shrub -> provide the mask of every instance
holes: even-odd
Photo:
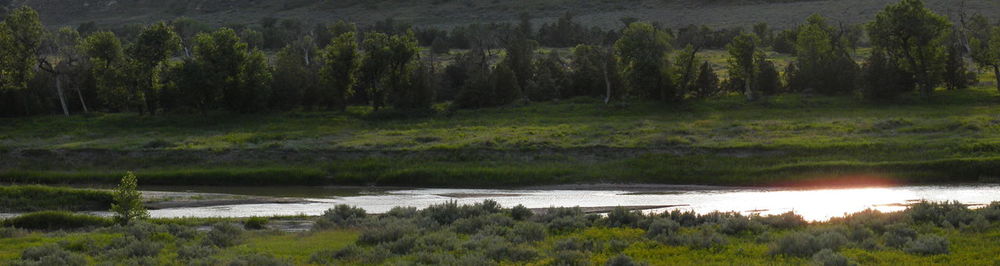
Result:
[[[13,265],[36,265],[40,266],[51,265],[67,265],[72,266],[81,265],[87,265],[86,259],[84,256],[67,251],[55,244],[48,244],[46,245],[27,248],[22,252],[20,260],[13,262]]]
[[[56,211],[45,211],[26,214],[5,220],[4,223],[7,226],[11,226],[17,228],[37,230],[67,230],[83,228],[101,227],[106,226],[111,224],[111,220],[104,218],[90,215],[76,214],[70,212]]]
[[[511,241],[518,243],[540,241],[545,239],[546,235],[545,227],[540,224],[532,222],[522,222],[515,225],[512,230],[510,236]]]
[[[831,223],[841,223],[853,226],[858,226],[870,228],[876,232],[885,232],[888,226],[902,221],[903,217],[903,214],[899,212],[891,213],[883,213],[879,211],[870,209],[865,210],[860,212],[849,214],[844,217],[835,217],[830,220]]]
[[[318,251],[314,253],[310,256],[309,262],[315,264],[334,265],[337,260],[352,260],[358,258],[364,252],[361,248],[355,245],[350,245],[338,250],[324,250]]]
[[[550,230],[558,232],[574,230],[586,227],[590,223],[580,207],[566,208],[559,207],[561,208],[549,208],[541,215],[535,217],[536,221],[546,224]]]
[[[685,245],[692,248],[699,249],[709,249],[722,247],[727,244],[726,238],[715,231],[704,227],[694,232],[671,236],[669,242],[675,244]]]
[[[764,230],[764,226],[758,222],[752,220],[748,217],[737,214],[720,216],[719,231],[725,234],[732,235],[738,234],[744,232],[756,233]]]
[[[683,211],[675,209],[668,213],[664,212],[661,216],[665,217],[677,222],[683,226],[695,226],[700,224],[699,217],[695,212],[691,211]]]
[[[913,254],[926,255],[949,254],[949,241],[943,237],[935,235],[922,235],[916,239],[907,243],[903,251]]]
[[[244,230],[238,226],[231,223],[221,222],[213,225],[211,230],[207,234],[205,238],[205,244],[221,247],[229,247],[238,244],[242,241]]]
[[[477,253],[470,254],[466,254],[458,258],[455,265],[468,265],[485,266],[489,266],[498,265],[498,263],[486,257],[485,255]]]
[[[177,249],[178,259],[185,261],[193,261],[202,259],[207,258],[216,253],[218,250],[210,246],[196,245],[186,245]]]
[[[580,251],[574,250],[560,250],[555,253],[553,257],[553,265],[566,266],[583,266],[590,265],[589,260],[589,256],[585,253]]]
[[[448,231],[440,231],[422,235],[416,240],[415,249],[421,251],[431,252],[446,251],[450,251],[454,250],[458,247],[459,239],[456,234]]]
[[[803,226],[807,224],[803,217],[790,211],[782,214],[777,215],[763,216],[757,216],[756,220],[762,224],[769,226],[773,228],[782,229],[789,229],[798,228]]]
[[[458,219],[462,218],[462,211],[458,205],[456,201],[449,201],[445,203],[432,205],[422,211],[422,214],[430,218],[440,224],[445,225],[449,225]]]
[[[636,227],[642,217],[641,213],[631,211],[624,207],[619,206],[614,208],[610,213],[609,211],[607,218],[608,226],[615,227],[624,227],[628,226],[632,227]]]
[[[946,227],[958,226],[972,223],[977,215],[963,204],[956,201],[938,203],[922,201],[911,206],[906,210],[906,214],[915,222],[920,223],[924,222],[936,224],[936,225]]]
[[[1000,221],[1000,201],[995,201],[987,206],[977,211],[988,220],[994,222]]]
[[[585,240],[575,237],[571,237],[556,241],[553,246],[553,249],[557,251],[567,250],[580,251],[598,251],[601,249],[598,242],[591,241]]]
[[[531,210],[524,206],[520,204],[510,209],[511,215],[511,217],[515,220],[521,221],[525,220],[529,218],[534,214]]]
[[[830,249],[824,249],[812,255],[812,262],[814,265],[831,266],[844,266],[853,265],[848,258]]]
[[[266,229],[266,225],[269,223],[269,219],[264,217],[252,217],[250,218],[249,218],[243,222],[244,228],[250,230],[257,230]]]
[[[28,234],[29,233],[25,230],[11,227],[0,227],[0,239],[7,238],[11,238],[23,236]]]
[[[269,255],[265,254],[250,254],[241,256],[233,260],[228,263],[229,266],[278,266],[293,265],[292,263],[285,260],[279,259]]]
[[[325,211],[321,218],[326,221],[331,223],[336,227],[344,227],[355,226],[361,223],[361,222],[367,215],[365,210],[363,209],[343,204],[339,204],[332,208]],[[317,223],[318,226],[321,223]]]
[[[504,243],[487,247],[486,252],[487,257],[497,261],[509,261],[518,262],[531,260],[537,257],[538,253],[533,249],[524,245],[513,245],[509,243]]]
[[[885,245],[890,247],[899,248],[903,247],[904,245],[917,237],[917,232],[913,229],[905,225],[899,224],[888,227],[890,228],[886,231],[883,235]]]
[[[646,235],[647,238],[663,242],[667,240],[665,239],[675,234],[680,227],[680,224],[670,219],[664,218],[653,218],[647,230]]]
[[[830,232],[822,233],[820,238],[809,233],[803,232],[795,232],[778,239],[778,240],[771,248],[770,255],[781,254],[800,257],[808,257],[823,249],[828,249],[835,250],[847,240],[841,235],[837,236],[836,233]]]
[[[467,234],[472,234],[476,233],[480,230],[486,229],[495,226],[509,227],[514,224],[514,220],[509,216],[501,214],[492,214],[490,215],[485,215],[459,219],[452,223],[452,226],[456,232]]]
[[[645,263],[638,263],[632,260],[632,258],[624,254],[619,254],[619,255],[612,258],[608,260],[605,264],[605,266],[636,266],[645,265]]]
[[[418,227],[408,221],[395,219],[391,219],[379,225],[366,227],[361,233],[358,240],[358,243],[371,245],[395,241],[410,233],[418,233],[419,231]]]
[[[154,257],[158,255],[163,248],[163,244],[153,241],[140,239],[130,236],[126,236],[114,240],[110,246],[112,249],[107,252],[108,256],[120,258],[131,258]]]
[[[386,213],[384,214],[389,217],[402,218],[413,218],[419,213],[416,207],[408,207],[396,206]]]
[[[166,224],[165,227],[168,233],[178,238],[188,240],[193,239],[199,235],[199,234],[193,227],[180,225],[176,224]]]

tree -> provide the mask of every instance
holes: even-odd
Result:
[[[626,96],[624,90],[612,90],[612,88],[624,88],[618,65],[612,51],[603,47],[595,45],[579,45],[574,48],[570,58],[570,86],[568,86],[560,93],[563,98],[567,98],[579,96],[594,96],[592,97],[604,96],[606,104],[612,99],[620,99]]]
[[[843,37],[844,31],[838,32],[826,23],[826,19],[818,15],[813,15],[807,19],[807,23],[799,27],[795,45],[797,58],[794,71],[786,74],[796,77],[796,81],[789,84],[791,90],[796,91],[814,90],[826,94],[842,94],[854,91],[857,72],[857,67],[849,53],[850,45],[848,40]]]
[[[630,89],[647,98],[667,101],[676,99],[676,95],[670,83],[669,66],[666,56],[670,49],[669,35],[647,23],[637,22],[631,24],[623,31],[622,36],[614,45],[615,50],[628,85]]]
[[[27,88],[29,82],[35,75],[34,67],[38,64],[38,50],[43,41],[44,30],[36,11],[25,5],[10,12],[0,23],[0,91],[7,90],[19,90]]]
[[[675,77],[678,90],[677,97],[683,98],[686,95],[693,90],[695,78],[698,73],[698,64],[701,60],[697,55],[699,48],[695,48],[693,45],[689,44],[676,55],[675,64],[675,68],[677,72]]]
[[[997,89],[1000,90],[1000,27],[994,27],[991,32],[987,40],[983,41],[977,38],[975,38],[971,41],[973,49],[972,57],[978,64],[984,68],[992,68],[995,76]]]
[[[867,60],[862,69],[862,79],[861,94],[864,99],[872,102],[889,100],[901,93],[914,90],[915,82],[912,75],[890,60],[889,56],[883,51],[875,49]]]
[[[943,72],[946,53],[944,42],[951,26],[945,17],[939,15],[926,8],[921,0],[903,0],[898,3],[889,5],[877,15],[875,20],[868,25],[868,30],[872,45],[877,49],[883,50],[891,62],[897,64],[904,70],[914,76],[923,97],[929,97],[938,83]]]
[[[92,34],[86,38],[82,44],[83,49],[93,65],[92,70],[96,85],[96,89],[98,97],[105,105],[117,110],[129,111],[134,103],[133,94],[128,91],[128,83],[129,75],[131,70],[123,49],[121,42],[114,33],[106,31],[101,31]]]
[[[698,98],[704,98],[716,95],[719,91],[719,80],[717,75],[708,60],[703,62],[698,72],[698,77],[696,78],[692,88],[693,95]]]
[[[390,36],[383,33],[374,32],[366,34],[365,40],[362,44],[362,50],[364,51],[361,72],[362,79],[365,83],[372,107],[377,110],[388,102],[394,103],[400,102],[398,97],[412,93],[405,91],[404,84],[408,73],[407,68],[412,60],[416,59],[418,55],[417,44],[413,32],[409,31],[407,35],[394,35]]]
[[[138,220],[148,218],[149,215],[143,204],[141,192],[137,188],[137,178],[133,172],[128,172],[121,180],[120,184],[115,188],[113,198],[114,202],[110,208],[115,214],[114,218],[115,222],[121,225],[127,225]]]
[[[81,51],[80,44],[82,43],[82,39],[77,31],[68,27],[63,27],[51,35],[44,44],[42,49],[47,56],[39,56],[39,68],[53,75],[57,95],[64,115],[69,116],[69,109],[63,85],[63,80],[68,79],[75,88],[82,108],[84,112],[88,112],[84,98],[80,88],[83,81],[83,73],[89,71],[85,63],[84,55]]]
[[[781,87],[780,80],[780,75],[777,70],[775,65],[772,61],[765,58],[758,58],[755,63],[758,65],[755,83],[755,87],[758,92],[763,95],[773,95],[778,93],[778,89]]]
[[[361,55],[358,50],[358,46],[354,32],[349,32],[340,35],[333,39],[330,43],[322,52],[324,63],[320,71],[321,79],[324,85],[323,94],[324,103],[329,108],[342,111],[346,109],[347,104],[347,100],[354,92],[354,88],[357,83],[357,76],[361,61]]]
[[[196,90],[206,90],[196,94],[204,97],[195,97],[203,100],[209,100],[215,95],[219,95],[225,107],[231,111],[246,113],[253,112],[266,108],[267,100],[271,93],[270,84],[272,78],[266,57],[258,50],[248,51],[247,45],[238,38],[234,30],[227,28],[222,28],[214,32],[198,34],[194,60],[189,62],[197,65],[190,69],[202,72],[197,74],[201,80],[196,82],[202,84]],[[204,112],[209,103],[203,102],[199,104]]]
[[[321,56],[311,37],[306,36],[282,48],[277,54],[275,60],[275,67],[273,83],[273,93],[269,103],[273,107],[286,110],[301,104],[310,109],[316,105],[325,103],[321,90],[321,78],[318,72],[323,65],[316,60]]]
[[[181,40],[169,25],[164,22],[159,22],[143,29],[135,41],[128,50],[129,56],[136,65],[136,87],[132,91],[137,95],[133,96],[141,101],[145,110],[154,115],[157,108],[158,91],[160,86],[157,78],[165,61],[173,56],[181,47]]]
[[[730,80],[738,80],[742,82],[742,86],[743,92],[749,101],[755,101],[759,92],[752,86],[755,84],[757,71],[757,60],[762,57],[756,36],[749,34],[741,34],[732,40],[732,42],[726,47],[730,56],[728,60],[729,68]]]
[[[534,63],[535,74],[524,89],[527,97],[533,101],[543,101],[561,98],[561,94],[568,85],[567,80],[566,67],[557,51],[552,51],[545,57],[538,60]]]
[[[231,109],[243,113],[250,113],[259,112],[267,108],[269,98],[272,92],[271,84],[273,79],[271,66],[268,63],[267,58],[262,51],[255,49],[249,53],[247,59],[241,64],[238,79],[238,84],[237,95],[229,94],[228,97],[232,97],[237,99],[228,101]]]

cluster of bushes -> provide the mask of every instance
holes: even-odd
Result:
[[[584,213],[580,208],[552,208],[533,212],[521,206],[509,209],[501,208],[495,202],[488,200],[482,203],[462,206],[452,202],[432,206],[423,210],[398,207],[383,215],[365,215],[363,210],[343,205],[330,210],[319,221],[317,230],[331,226],[360,228],[361,234],[356,244],[337,250],[326,250],[313,254],[311,261],[318,264],[361,263],[368,264],[413,259],[420,263],[453,265],[460,264],[494,265],[504,262],[525,262],[547,257],[561,265],[577,265],[589,263],[590,257],[597,253],[619,253],[636,243],[636,239],[596,240],[562,235],[596,227],[634,228],[644,230],[644,238],[666,245],[686,246],[693,249],[724,250],[732,237],[750,237],[761,243],[770,243],[769,255],[807,258],[822,265],[846,265],[852,262],[837,251],[849,247],[869,250],[896,249],[918,256],[949,253],[949,243],[947,239],[920,225],[929,224],[933,228],[954,226],[963,230],[983,230],[992,222],[997,222],[1000,201],[978,210],[972,210],[961,204],[920,202],[900,213],[884,213],[870,210],[812,225],[794,213],[766,216],[716,212],[704,214],[678,210],[657,214],[645,214],[619,207],[604,216]],[[609,260],[607,265],[631,265],[615,262],[631,258],[624,257]],[[551,246],[540,246],[541,241],[558,236]]]
[[[264,254],[243,255],[235,258],[223,259],[216,256],[220,250],[240,244],[246,236],[243,227],[229,222],[216,223],[206,232],[201,232],[190,226],[174,224],[155,224],[144,222],[134,222],[125,226],[105,226],[92,231],[98,233],[115,233],[121,235],[106,242],[88,238],[70,241],[63,241],[53,244],[31,247],[23,251],[19,260],[13,261],[13,265],[88,265],[88,257],[98,262],[133,265],[158,265],[162,256],[171,251],[176,252],[176,259],[182,264],[193,265],[291,265],[290,262]],[[46,228],[49,230],[66,228]],[[176,247],[168,250],[167,246]]]

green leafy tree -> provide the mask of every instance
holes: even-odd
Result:
[[[698,74],[698,62],[702,61],[697,55],[699,49],[690,44],[676,54],[676,59],[674,60],[676,72],[675,80],[678,90],[677,97],[682,98],[690,92],[694,90],[694,85],[695,79]]]
[[[698,71],[698,75],[692,86],[692,93],[697,98],[705,98],[713,96],[719,93],[719,79],[711,65],[708,61],[704,61]]]
[[[406,35],[391,35],[375,32],[367,34],[361,47],[364,52],[361,70],[361,76],[365,84],[372,107],[377,110],[389,103],[395,104],[401,102],[400,97],[407,97],[415,93],[407,90],[405,85],[411,62],[418,57],[418,46],[413,32],[409,31]]]
[[[37,12],[30,7],[22,6],[8,13],[0,24],[0,90],[20,90],[28,87],[28,83],[35,75],[34,67],[38,64],[38,51],[42,43],[45,31],[39,19]]]
[[[203,73],[198,75],[202,78],[200,90],[208,90],[200,95],[221,95],[220,99],[228,110],[243,113],[256,112],[266,108],[268,98],[271,92],[270,87],[272,76],[265,56],[259,50],[249,51],[246,44],[239,39],[234,30],[227,28],[223,28],[214,32],[199,34],[195,48],[195,61],[191,61],[198,66],[192,67]]]
[[[358,50],[357,39],[354,32],[348,32],[340,35],[333,39],[328,46],[326,46],[322,52],[324,63],[320,71],[321,79],[324,85],[323,92],[323,99],[328,108],[342,111],[346,110],[348,98],[354,93],[354,88],[357,83],[357,77],[361,62],[361,55]]]
[[[181,39],[167,23],[163,22],[159,22],[147,27],[139,34],[137,38],[128,49],[128,55],[136,65],[136,78],[135,87],[132,91],[142,104],[145,110],[154,115],[158,107],[157,102],[160,86],[158,77],[166,61],[174,55],[181,47]]]
[[[985,41],[975,38],[971,41],[973,49],[972,57],[982,68],[990,68],[993,70],[996,80],[997,89],[1000,90],[1000,27],[994,27],[989,36]]]
[[[323,104],[324,100],[321,90],[321,78],[319,72],[323,64],[317,61],[320,53],[311,37],[307,36],[287,45],[278,52],[275,58],[275,66],[273,88],[273,93],[271,99],[271,106],[280,109],[290,109],[298,105],[302,105],[310,109],[316,105]]]
[[[669,73],[669,65],[666,56],[670,51],[670,39],[669,35],[647,23],[637,22],[631,24],[623,31],[620,39],[615,43],[614,48],[630,90],[634,91],[645,98],[668,101],[676,99],[676,94],[673,90]]]
[[[88,113],[87,106],[80,88],[84,80],[85,72],[89,71],[86,63],[85,56],[80,50],[80,46],[82,39],[79,33],[75,29],[68,27],[64,27],[53,33],[44,43],[42,51],[46,56],[39,57],[39,68],[51,74],[55,83],[56,92],[64,115],[68,116],[70,112],[68,104],[67,93],[64,88],[64,80],[69,81],[69,84],[76,88],[82,109]]]
[[[891,100],[898,95],[908,91],[912,91],[916,83],[911,74],[892,61],[885,51],[875,49],[862,67],[861,86],[861,92],[863,98],[868,101],[875,102]]]
[[[795,44],[797,58],[795,72],[786,74],[796,77],[796,81],[789,84],[791,90],[796,91],[814,90],[826,94],[842,94],[854,91],[858,68],[849,54],[850,45],[848,40],[836,36],[841,36],[838,32],[826,23],[826,19],[818,15],[813,15],[807,19],[807,23],[799,27],[799,31]]]
[[[129,111],[135,102],[134,94],[129,92],[128,83],[132,69],[125,55],[121,41],[114,33],[106,31],[100,31],[92,34],[86,38],[82,44],[83,50],[90,60],[93,67],[91,69],[95,81],[97,96],[105,105],[115,110]]]
[[[528,81],[528,86],[524,89],[529,99],[533,101],[543,101],[561,98],[561,93],[568,85],[566,67],[558,52],[552,51],[546,56],[538,60],[534,63],[534,68],[536,72],[532,79]]]
[[[115,188],[113,198],[114,202],[110,208],[115,214],[114,218],[115,222],[121,225],[126,225],[138,220],[144,219],[149,217],[148,212],[143,204],[141,192],[137,189],[137,178],[134,173],[128,172],[121,180],[120,184]]]
[[[727,46],[727,50],[730,56],[728,60],[729,68],[730,80],[739,80],[742,84],[742,91],[749,101],[756,100],[759,93],[753,85],[755,84],[757,71],[757,62],[762,56],[756,36],[749,34],[741,34],[732,40],[732,42]]]
[[[230,105],[233,110],[244,113],[250,113],[259,112],[267,109],[269,97],[272,95],[272,69],[265,54],[261,51],[255,49],[248,54],[247,60],[242,63],[238,77],[239,94],[236,101],[230,101]]]
[[[950,30],[951,25],[946,18],[933,12],[924,6],[923,0],[903,0],[898,3],[889,5],[877,15],[875,21],[871,22],[867,27],[872,45],[877,49],[884,50],[889,60],[898,65],[904,70],[914,76],[923,97],[929,97],[934,89],[939,83],[943,72],[946,54],[945,40]]]
[[[623,99],[626,95],[625,86],[614,55],[611,49],[596,45],[579,45],[574,48],[570,58],[570,69],[569,80],[570,85],[564,89],[561,93],[562,98],[567,98],[579,96],[591,96],[593,97],[604,96],[607,103],[614,99]]]

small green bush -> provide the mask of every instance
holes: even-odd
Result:
[[[225,222],[221,222],[213,225],[211,230],[206,235],[204,242],[205,244],[223,248],[233,246],[239,244],[243,239],[244,229],[232,223]]]
[[[898,224],[889,227],[887,231],[883,234],[883,238],[885,245],[889,247],[900,248],[917,237],[917,232],[913,229],[908,226],[902,224]]]
[[[217,249],[213,247],[209,246],[197,245],[186,245],[177,249],[177,258],[183,261],[194,261],[207,258],[217,253]]]
[[[648,228],[645,236],[650,239],[656,240],[662,242],[666,242],[667,239],[675,234],[680,228],[680,224],[670,219],[666,218],[661,218],[657,217],[652,219]]]
[[[619,254],[619,255],[612,258],[608,260],[605,264],[605,266],[637,266],[646,265],[645,263],[641,263],[633,261],[634,260],[630,257],[624,254]]]
[[[339,204],[332,208],[325,211],[321,217],[321,222],[317,222],[317,226],[321,228],[332,227],[347,227],[359,225],[365,218],[367,214],[365,210],[357,207],[341,204]],[[329,222],[327,223],[320,223],[322,222]]]
[[[556,252],[553,256],[553,265],[566,266],[586,266],[590,265],[589,258],[588,254],[580,251],[574,250],[561,250]]]
[[[816,253],[812,257],[812,264],[816,265],[825,266],[845,266],[854,265],[848,258],[830,249],[823,249]]]
[[[369,245],[373,245],[383,243],[392,242],[400,239],[407,234],[415,233],[419,233],[420,231],[416,225],[408,221],[396,219],[389,219],[382,222],[381,224],[367,227],[362,231],[358,239],[358,244]]]
[[[795,232],[787,235],[779,239],[771,246],[770,255],[781,254],[800,257],[808,257],[813,255],[821,250],[825,249],[836,250],[847,243],[846,237],[835,231],[828,231],[815,235],[805,232]]]
[[[801,227],[806,225],[807,223],[802,216],[790,211],[788,212],[777,215],[761,216],[757,216],[755,220],[762,224],[778,229],[792,229]]]
[[[528,208],[520,204],[510,209],[511,215],[511,217],[515,220],[522,221],[530,218],[534,213]]]
[[[290,262],[282,259],[276,258],[270,255],[264,254],[251,254],[238,257],[226,264],[232,266],[289,266],[294,265]]]
[[[546,237],[546,230],[544,226],[540,224],[532,222],[522,222],[515,225],[511,231],[510,240],[515,243],[522,243],[540,241],[544,240]]]
[[[613,227],[636,227],[643,216],[641,213],[631,211],[626,208],[621,206],[616,206],[612,211],[608,213],[607,219],[607,225]]]
[[[140,239],[130,236],[126,236],[124,237],[115,239],[109,247],[110,249],[107,253],[108,256],[122,259],[149,257],[156,257],[164,247],[164,245],[160,243],[146,239]]]
[[[497,261],[503,261],[522,262],[532,260],[540,255],[535,250],[528,246],[524,245],[516,245],[505,242],[506,243],[491,246],[486,248],[486,255],[490,258]]]
[[[22,252],[20,260],[12,262],[12,265],[35,266],[59,265],[76,266],[80,266],[87,265],[87,261],[84,256],[67,251],[55,244],[48,244],[40,246],[32,247],[26,249]]]
[[[949,241],[943,237],[935,235],[922,235],[912,241],[908,242],[903,250],[908,253],[922,255],[926,255],[949,254]]]
[[[243,224],[245,229],[252,230],[257,230],[266,229],[267,224],[269,223],[269,219],[265,217],[252,217],[247,219],[243,222]]]
[[[22,229],[41,230],[68,230],[84,228],[102,227],[110,225],[111,221],[105,218],[89,215],[60,211],[43,211],[26,214],[5,220],[4,225]]]

